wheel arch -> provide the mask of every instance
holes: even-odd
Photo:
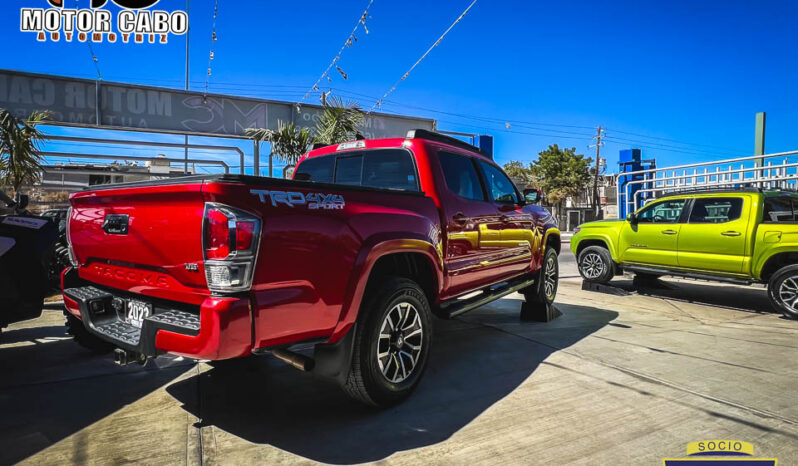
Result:
[[[556,251],[559,256],[561,249],[561,233],[559,229],[552,227],[547,229],[543,240],[543,244],[545,248],[552,247]]]
[[[391,238],[383,236],[365,241],[355,262],[344,298],[338,323],[328,343],[336,343],[347,333],[357,320],[361,304],[369,287],[383,276],[394,275],[405,277],[415,281],[424,290],[431,307],[435,305],[441,293],[443,284],[443,266],[442,249],[434,245],[424,238]]]
[[[759,269],[758,278],[763,281],[767,281],[780,269],[785,266],[798,264],[798,251],[786,251],[782,252],[778,252],[765,259],[761,268]]]
[[[609,251],[611,256],[613,256],[612,251],[608,243],[605,239],[601,238],[588,238],[580,241],[577,247],[575,255],[578,261],[579,254],[586,248],[592,246],[597,246],[605,248]]]

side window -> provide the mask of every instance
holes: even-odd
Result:
[[[650,204],[638,213],[638,223],[677,223],[680,217],[686,201],[685,199],[676,199]]]
[[[410,153],[401,149],[395,150],[384,150],[368,152],[364,155],[362,185],[364,186],[387,189],[419,191],[415,167]]]
[[[333,183],[333,172],[335,164],[335,158],[332,156],[320,156],[306,159],[296,168],[294,176],[296,180],[320,182],[325,183]]]
[[[360,185],[361,183],[363,160],[363,156],[359,155],[358,156],[342,157],[338,157],[337,159],[335,171],[335,184],[354,185]]]
[[[743,203],[743,199],[739,198],[695,198],[692,209],[690,214],[689,223],[723,223],[739,219],[741,215]]]
[[[478,163],[483,173],[486,184],[486,188],[491,195],[494,201],[502,203],[509,203],[518,204],[519,200],[516,188],[508,177],[498,168],[485,162],[479,161]]]
[[[798,216],[796,210],[797,205],[790,197],[770,197],[765,199],[764,204],[763,216],[762,223],[792,223],[798,220]]]
[[[485,197],[476,169],[472,161],[469,157],[454,154],[449,152],[439,151],[438,156],[447,186],[450,191],[457,195],[468,199],[484,201]]]

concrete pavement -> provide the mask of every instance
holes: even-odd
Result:
[[[226,368],[172,359],[158,360],[158,366],[118,368],[109,358],[89,354],[64,338],[59,311],[47,311],[41,319],[11,326],[0,339],[0,465],[21,461],[25,464],[145,462],[149,464],[358,463],[385,460],[392,464],[660,464],[663,457],[683,456],[687,442],[713,438],[728,438],[753,442],[758,456],[778,457],[783,465],[798,461],[798,324],[771,313],[762,289],[669,280],[665,286],[622,297],[582,291],[571,254],[561,255],[561,284],[557,304],[563,316],[548,324],[519,322],[520,295],[513,295],[451,321],[436,321],[435,345],[427,374],[413,396],[403,405],[381,412],[350,402],[337,388],[268,358]],[[630,279],[619,279],[617,285],[633,290]]]

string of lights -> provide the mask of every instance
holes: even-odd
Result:
[[[367,113],[371,113],[375,108],[379,108],[387,97],[396,89],[399,84],[407,78],[410,74],[426,57],[434,48],[438,46],[445,37],[453,28],[457,24],[461,21],[478,0],[473,0],[471,3],[460,15],[429,48],[411,67],[372,107]]]
[[[341,68],[338,64],[345,49],[352,46],[358,40],[355,34],[362,25],[367,35],[369,32],[366,23],[368,17],[368,13],[374,1],[375,0],[370,0],[363,13],[357,21],[352,31],[348,36],[341,48],[322,74],[308,91],[304,95],[301,100],[304,101],[315,91],[319,91],[319,84],[326,78],[330,83],[332,80],[329,73],[334,66],[344,80],[348,80],[348,75]]]
[[[204,97],[208,98],[207,97],[209,89],[210,81],[212,74],[212,63],[215,57],[215,45],[217,41],[217,33],[216,28],[218,13],[219,0],[215,0],[215,4],[214,9],[212,27],[212,33],[207,73],[205,81],[205,86]]]
[[[98,80],[102,81],[102,76],[99,64],[99,61],[93,49],[92,42],[90,35],[86,35],[86,41],[97,75]],[[79,1],[80,0],[76,0],[76,9],[80,10]]]

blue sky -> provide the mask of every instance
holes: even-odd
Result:
[[[436,118],[440,129],[494,134],[497,161],[530,161],[549,144],[556,143],[585,152],[597,125],[607,128],[607,145],[601,150],[613,169],[620,149],[642,146],[646,158],[657,158],[660,166],[749,155],[753,152],[754,114],[760,110],[768,113],[767,152],[798,150],[798,35],[793,22],[798,16],[798,1],[543,2],[479,0],[469,14],[391,95],[383,111]],[[277,2],[219,0],[218,35],[209,90],[216,92],[297,101],[317,79],[343,43],[368,0]],[[349,80],[333,73],[332,93],[370,108],[451,23],[471,1],[374,0],[367,23],[369,34],[360,31],[356,45],[345,50],[340,64]],[[45,0],[5,0],[0,21],[4,47],[0,68],[92,78],[97,75],[86,43],[38,43],[31,34],[19,32],[19,8],[47,6]],[[105,80],[183,87],[185,39],[173,36],[167,45],[94,44],[102,75]],[[190,0],[192,89],[204,89],[210,46],[214,0]],[[184,0],[161,0],[157,8],[168,10],[186,7]],[[241,146],[251,153],[250,143]]]

